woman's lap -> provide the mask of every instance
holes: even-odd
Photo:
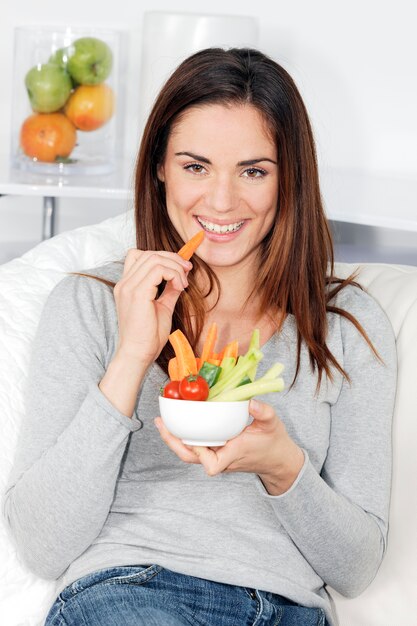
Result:
[[[325,626],[324,612],[320,609],[301,607],[286,599],[273,594],[217,583],[175,573],[155,565],[118,567],[99,571],[81,578],[64,589],[49,612],[45,626],[128,626]]]

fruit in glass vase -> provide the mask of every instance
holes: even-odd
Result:
[[[49,58],[47,63],[57,65],[67,71],[67,67],[70,54],[70,46],[66,47],[57,49]]]
[[[50,57],[48,60],[48,64],[53,64],[58,66],[65,70],[68,74],[71,80],[72,88],[76,87],[78,83],[74,80],[68,72],[68,63],[70,52],[70,47],[65,47],[56,50]]]
[[[104,82],[111,72],[113,61],[113,55],[109,46],[102,40],[92,37],[84,37],[74,41],[69,48],[68,71],[75,82],[82,85],[95,85]]]
[[[57,111],[63,107],[71,92],[72,88],[72,82],[70,76],[63,68],[51,63],[39,64],[30,69],[26,75],[25,80],[25,84],[32,109],[39,113],[51,113]]]
[[[58,162],[62,159],[66,159],[71,153],[76,143],[76,129],[70,120],[62,113],[52,113],[48,114],[40,113],[35,113],[27,118],[23,123],[20,132],[20,145],[24,153],[32,159],[43,162]]]
[[[115,100],[114,93],[110,86],[105,83],[97,85],[79,85],[70,96],[64,110],[65,113],[77,129],[84,131],[93,131],[99,128],[109,121],[113,114],[115,105]]]

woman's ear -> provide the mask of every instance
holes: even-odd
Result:
[[[165,182],[164,166],[161,164],[157,166],[157,175],[158,179],[162,182]]]

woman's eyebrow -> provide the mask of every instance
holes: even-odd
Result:
[[[186,151],[182,152],[178,152],[174,154],[177,156],[182,156],[182,155],[191,157],[195,160],[203,162],[207,164],[211,164],[211,161],[205,157],[189,152]]]
[[[248,166],[256,164],[263,161],[267,161],[277,165],[277,162],[267,157],[262,157],[260,158],[242,161],[238,162],[237,166]]]
[[[252,159],[238,162],[236,166],[250,166],[258,163],[263,161],[267,161],[277,165],[277,162],[267,157],[262,157],[260,158]],[[179,152],[175,153],[176,156],[188,156],[198,161],[211,165],[211,161],[207,158],[203,156],[192,153],[187,151]]]

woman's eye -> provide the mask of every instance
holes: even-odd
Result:
[[[187,170],[191,171],[197,174],[199,174],[203,172],[205,168],[200,164],[196,163],[192,163],[184,166],[184,169]]]
[[[268,173],[264,170],[259,168],[248,168],[250,169],[246,169],[243,175],[246,177],[251,178],[260,178],[266,175]]]

